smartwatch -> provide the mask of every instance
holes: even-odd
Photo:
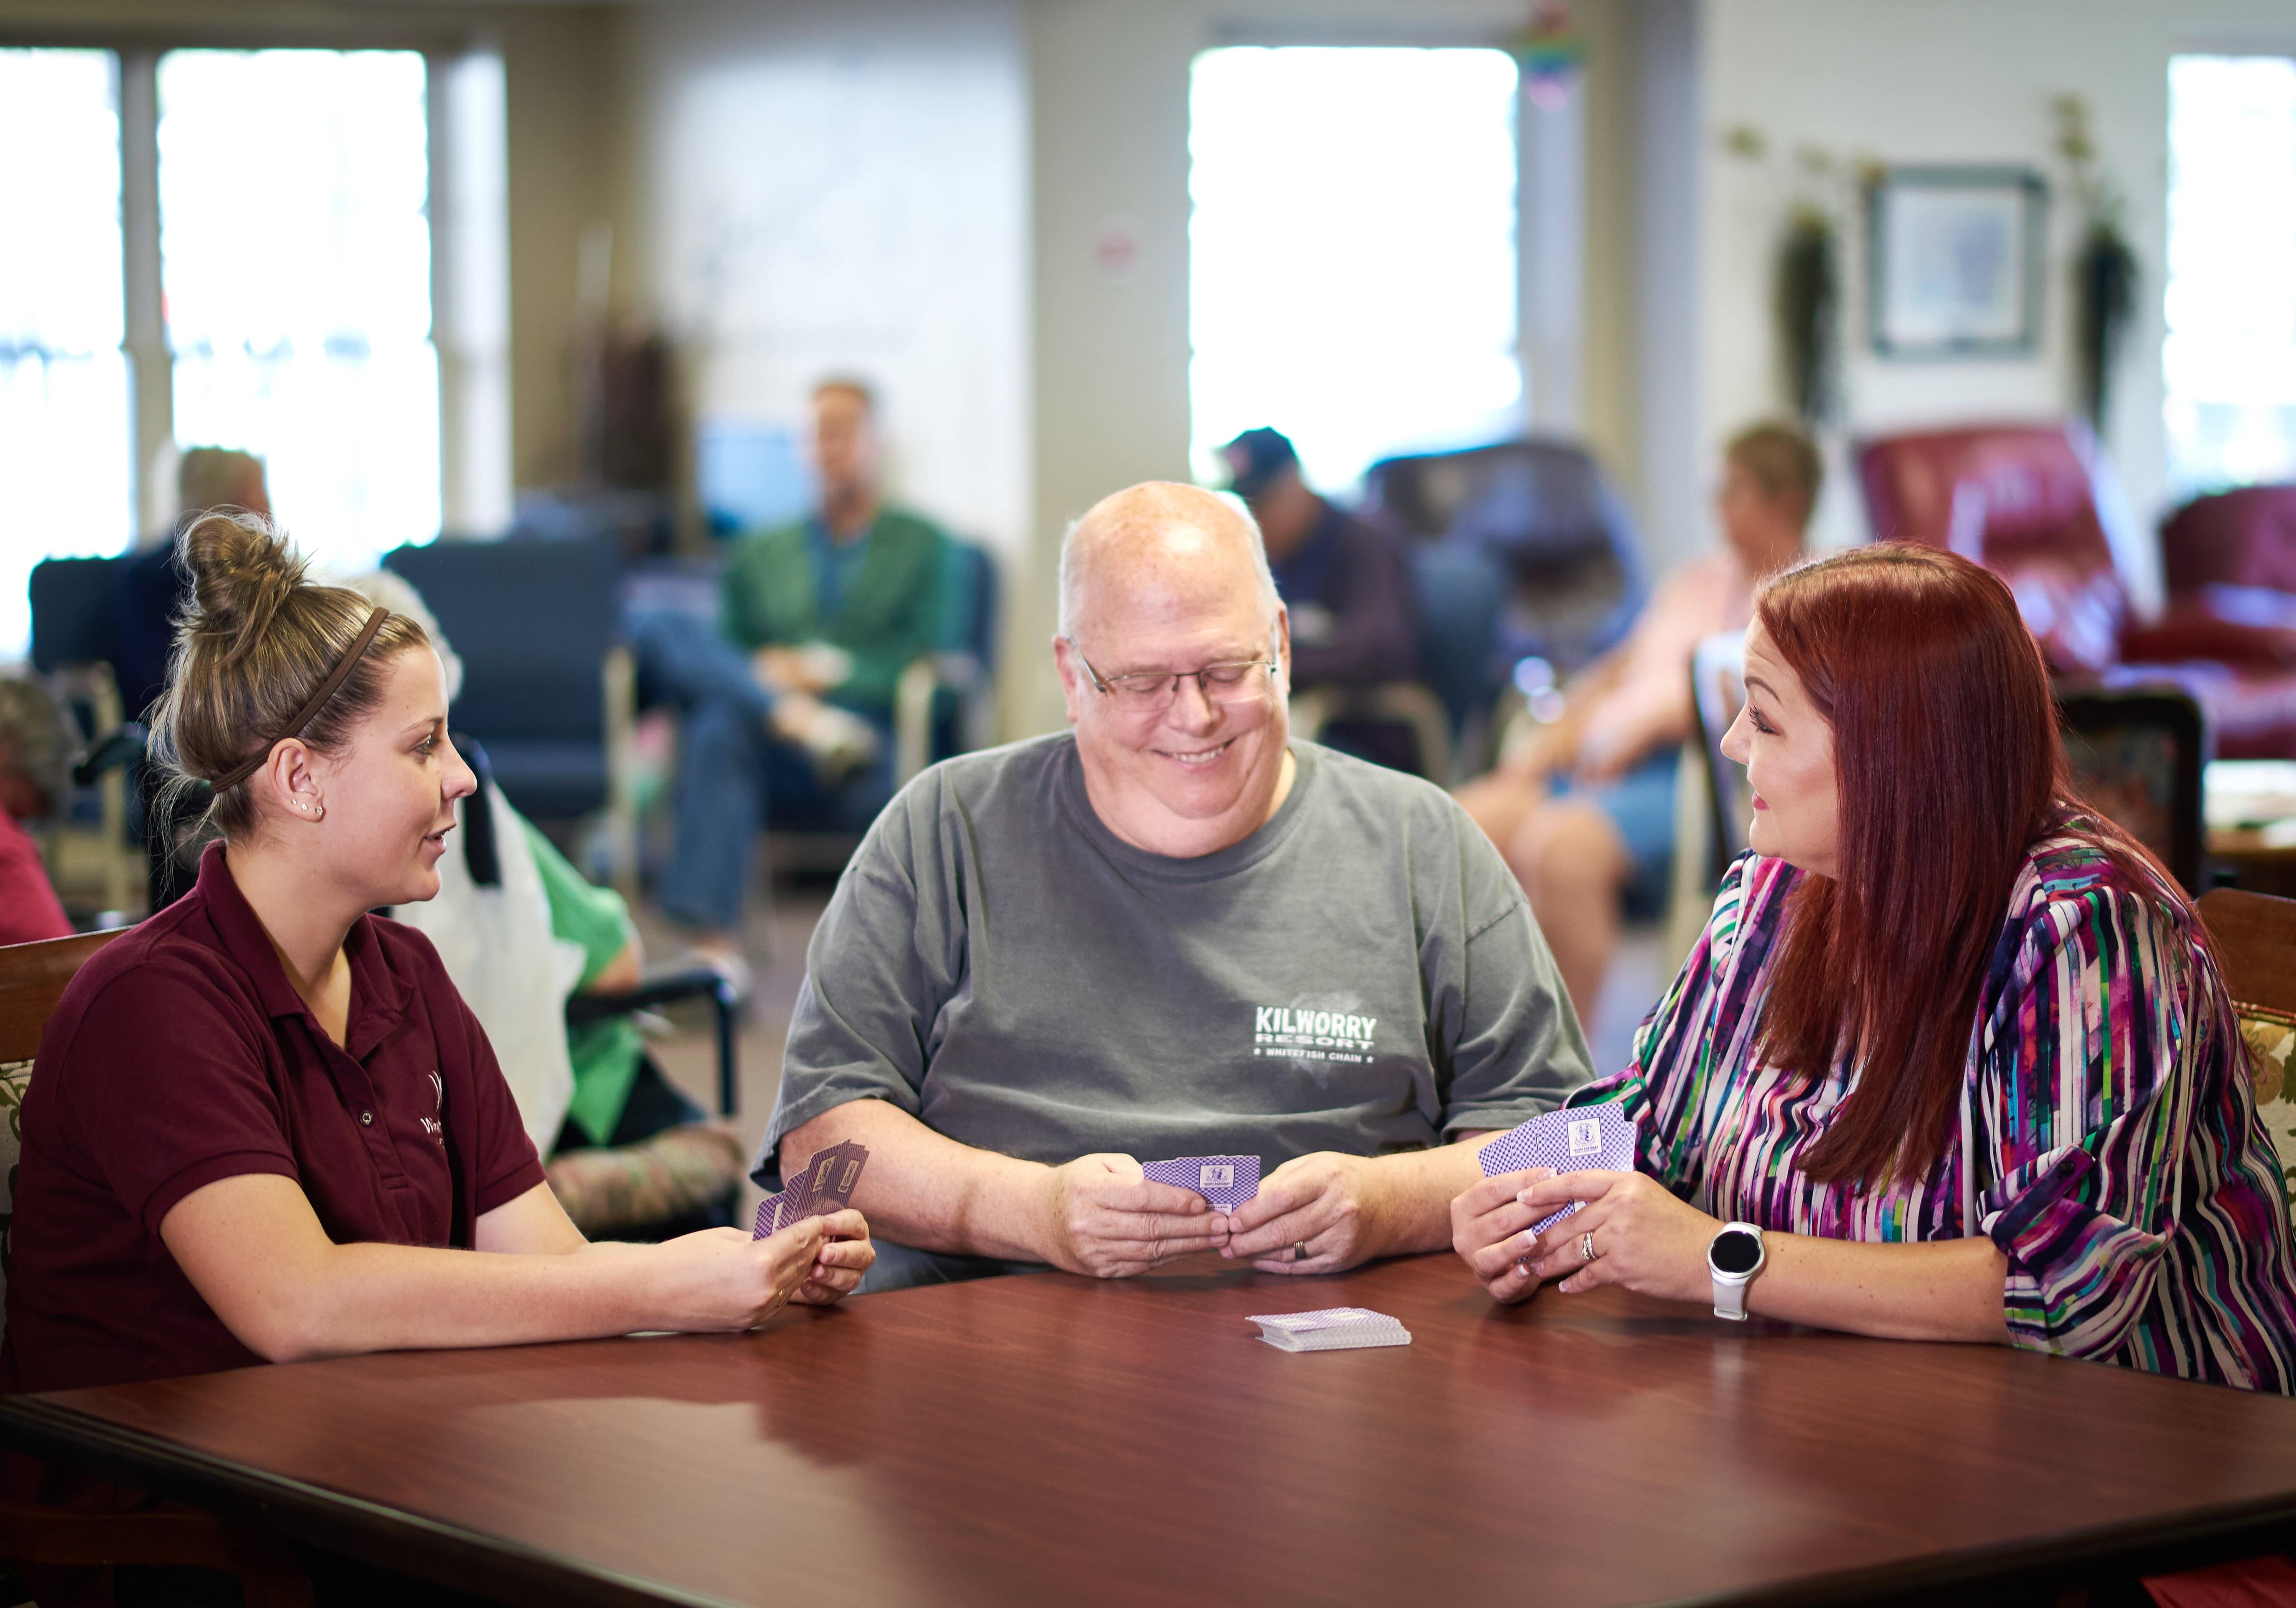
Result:
[[[1726,1225],[1710,1242],[1708,1259],[1712,1284],[1714,1316],[1734,1322],[1746,1319],[1745,1295],[1747,1287],[1765,1265],[1765,1253],[1761,1229],[1753,1224],[1734,1221]]]

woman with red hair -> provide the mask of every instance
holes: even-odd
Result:
[[[1637,1171],[1514,1172],[1483,1181],[1453,1202],[1455,1247],[1496,1300],[1520,1301],[1550,1278],[1567,1294],[1610,1284],[1669,1299],[1875,1336],[1997,1342],[2286,1394],[2296,1388],[2296,1271],[2276,1160],[2258,1116],[2233,1009],[2192,905],[2155,860],[2071,792],[2046,672],[2006,587],[1979,566],[1938,550],[1888,544],[1842,553],[1783,574],[1762,592],[1746,644],[1746,705],[1724,743],[1755,790],[1751,848],[1727,873],[1704,936],[1637,1037],[1631,1066],[1573,1095],[1573,1109],[1611,1102],[1637,1127]],[[1531,1226],[1576,1201],[1584,1207],[1538,1235]]]

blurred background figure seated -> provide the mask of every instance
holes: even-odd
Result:
[[[1745,430],[1728,443],[1716,505],[1725,550],[1682,564],[1661,584],[1627,638],[1568,681],[1557,708],[1536,706],[1513,723],[1495,771],[1459,789],[1460,801],[1497,845],[1526,891],[1582,1022],[1591,1018],[1616,946],[1623,914],[1654,914],[1668,890],[1676,822],[1676,775],[1682,744],[1693,734],[1690,660],[1701,637],[1744,627],[1758,582],[1799,557],[1823,473],[1818,454],[1808,438],[1793,427],[1771,423]]]
[[[746,972],[740,928],[758,839],[766,822],[863,829],[890,799],[893,782],[892,712],[903,670],[939,646],[941,587],[947,536],[917,513],[883,505],[874,397],[863,381],[838,377],[817,384],[812,398],[811,450],[818,495],[816,510],[800,521],[741,538],[729,557],[722,582],[720,634],[700,630],[683,611],[633,611],[627,630],[637,657],[642,700],[675,705],[680,715],[672,852],[656,890],[663,911],[692,933],[695,948]]]
[[[111,660],[117,679],[125,719],[140,724],[166,688],[174,626],[184,578],[176,563],[177,537],[194,520],[212,510],[241,510],[269,519],[271,511],[265,464],[250,453],[213,447],[196,447],[182,451],[176,468],[176,513],[173,521],[145,535],[135,552],[119,565],[113,583]],[[187,890],[196,880],[197,845],[178,842],[184,822],[151,823],[144,816],[158,787],[148,765],[139,758],[129,765],[127,804],[130,830],[142,834],[150,849],[151,907],[155,911]]]
[[[0,946],[70,936],[72,931],[37,846],[20,823],[49,816],[63,796],[71,741],[58,707],[37,682],[0,677]]]
[[[1306,485],[1293,443],[1274,428],[1244,431],[1220,449],[1231,474],[1230,489],[1246,504],[1260,529],[1273,578],[1291,618],[1292,693],[1311,694],[1326,688],[1357,693],[1411,680],[1418,675],[1416,598],[1407,560],[1398,538],[1328,501]],[[1425,771],[1433,757],[1419,753],[1410,726],[1338,698],[1315,734],[1325,744],[1398,768]]]

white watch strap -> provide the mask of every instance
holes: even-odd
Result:
[[[1744,1321],[1748,1316],[1745,1305],[1747,1285],[1751,1279],[1726,1279],[1717,1275],[1712,1280],[1714,1314],[1718,1317],[1734,1321]]]

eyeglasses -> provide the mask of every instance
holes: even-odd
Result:
[[[1104,677],[1095,671],[1073,637],[1065,637],[1095,688],[1125,712],[1144,713],[1163,710],[1174,701],[1182,681],[1194,678],[1209,703],[1226,705],[1256,702],[1269,695],[1281,664],[1271,634],[1269,659],[1218,662],[1190,672],[1145,671]]]

